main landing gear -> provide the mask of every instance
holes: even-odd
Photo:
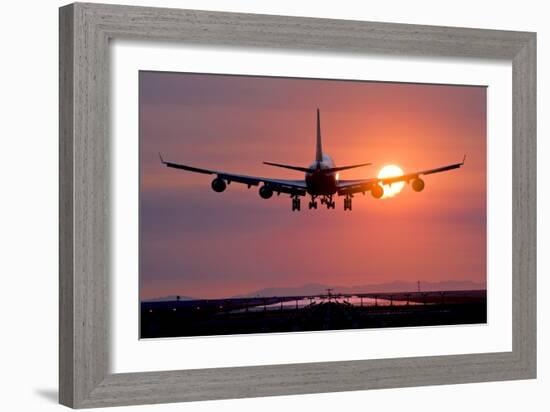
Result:
[[[321,196],[320,203],[325,205],[327,209],[335,209],[336,202],[333,199],[332,195]],[[296,195],[291,196],[292,202],[292,211],[300,211],[301,207],[300,196]],[[308,202],[308,206],[309,210],[318,208],[317,196],[312,196],[310,201]],[[348,194],[344,200],[344,210],[351,210],[352,196]]]
[[[300,211],[300,200],[298,196],[293,196],[292,199],[292,211]]]
[[[321,203],[326,205],[327,209],[335,209],[335,201],[333,201],[332,196],[333,195],[328,195],[330,196],[325,196],[321,199]]]
[[[344,211],[348,210],[351,211],[352,209],[352,196],[350,195],[346,195],[346,197],[344,200]]]
[[[317,209],[317,205],[318,206],[316,199],[315,201],[315,196],[312,196],[312,198],[308,205],[309,207],[309,209]]]

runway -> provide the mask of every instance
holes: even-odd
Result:
[[[329,293],[324,295],[243,298],[204,300],[145,302],[141,303],[141,338],[151,338],[185,336],[203,336],[260,333],[334,330],[391,327],[404,327],[486,323],[487,314],[486,305],[486,291],[442,291],[438,292],[425,292],[377,293],[346,295]]]

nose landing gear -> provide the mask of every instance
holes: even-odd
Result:
[[[318,204],[317,203],[317,202],[313,196],[312,199],[309,203],[309,209],[317,209]]]

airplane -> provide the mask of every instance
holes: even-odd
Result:
[[[323,152],[321,138],[320,113],[317,108],[317,120],[316,153],[314,162],[308,167],[304,167],[271,162],[262,162],[267,165],[299,171],[305,173],[305,179],[298,180],[277,179],[236,174],[216,170],[200,168],[182,164],[165,161],[159,152],[160,162],[168,167],[201,174],[216,175],[211,184],[212,189],[216,192],[223,192],[231,182],[245,184],[249,187],[261,185],[259,189],[260,198],[267,199],[272,197],[275,192],[278,196],[282,193],[289,194],[292,201],[292,211],[300,211],[300,197],[309,195],[311,199],[308,205],[310,209],[318,209],[317,197],[329,209],[335,209],[334,195],[344,196],[344,211],[352,211],[352,199],[354,194],[370,192],[374,198],[379,199],[384,195],[384,189],[382,185],[389,185],[399,182],[411,183],[412,189],[416,192],[420,192],[425,188],[425,183],[421,176],[443,172],[459,168],[464,165],[466,155],[461,162],[431,169],[414,172],[395,177],[359,179],[355,180],[339,180],[339,171],[368,166],[372,163],[365,163],[336,167],[331,157]]]

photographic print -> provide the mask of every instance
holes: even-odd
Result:
[[[140,243],[140,339],[152,338],[267,333],[288,333],[331,330],[486,323],[487,226],[486,149],[486,86],[477,85],[451,85],[143,71],[139,72]]]

